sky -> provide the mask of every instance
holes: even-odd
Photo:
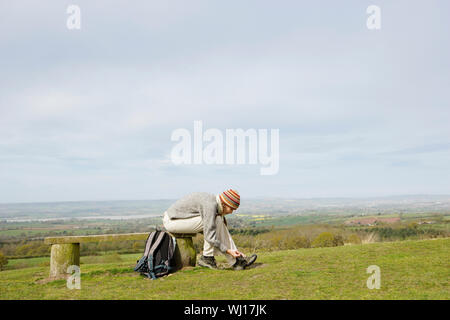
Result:
[[[450,194],[450,25],[448,1],[360,1],[260,1],[177,0],[136,2],[124,1],[18,1],[0,2],[0,203],[99,200],[172,199],[194,191],[217,193],[229,188],[238,190],[242,198],[251,197],[362,197],[417,194]],[[171,161],[172,133],[181,127],[193,132],[194,121],[202,121],[204,129],[215,128],[225,133],[226,129],[279,129],[279,170],[275,175],[260,175],[261,164],[224,165],[208,164],[176,165]],[[380,7],[381,30],[369,30],[366,24],[370,4]],[[69,4],[80,7],[80,29],[67,29]]]

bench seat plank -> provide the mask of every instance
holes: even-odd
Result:
[[[44,241],[46,245],[47,244],[59,244],[80,243],[91,242],[108,241],[112,241],[135,240],[146,240],[149,234],[148,232],[146,233],[135,233],[113,234],[98,235],[78,236],[72,236],[50,237],[46,237]]]

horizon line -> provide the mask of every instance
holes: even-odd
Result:
[[[450,197],[450,194],[417,194],[400,194],[396,195],[394,194],[378,196],[329,196],[307,197],[293,197],[271,196],[252,196],[245,199],[252,200],[272,199],[289,200],[313,200],[346,199],[350,200],[365,199],[378,199],[382,198],[405,197],[421,197],[425,196],[432,197]],[[118,202],[141,201],[171,201],[179,199],[180,197],[174,198],[165,198],[143,199],[132,199],[100,200],[74,200],[52,201],[44,201],[4,202],[0,202],[0,205],[10,205],[43,204],[68,203],[87,202]]]

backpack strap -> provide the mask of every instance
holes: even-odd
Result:
[[[151,245],[153,241],[153,240],[158,232],[156,231],[154,231],[149,234],[149,235],[146,242],[146,247],[143,255],[147,257],[150,251]]]
[[[166,233],[162,231],[158,234],[158,236],[156,240],[151,247],[149,253],[149,255],[153,255],[155,250],[158,248],[162,241]]]
[[[148,254],[148,258],[149,274],[152,279],[156,279],[153,263],[153,255],[154,253],[161,243],[163,239],[163,238],[166,234],[165,232],[161,231],[158,235],[157,239],[156,240],[153,245],[152,245]]]
[[[146,245],[144,253],[140,260],[137,261],[137,264],[135,268],[134,267],[134,271],[140,271],[143,265],[147,262],[148,256],[152,242],[154,239],[157,233],[157,231],[154,231],[149,234],[149,235],[146,242]]]

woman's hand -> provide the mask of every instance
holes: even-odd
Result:
[[[243,254],[237,250],[233,250],[229,249],[225,252],[228,254],[234,257],[235,258],[239,258],[237,257],[243,256]]]

